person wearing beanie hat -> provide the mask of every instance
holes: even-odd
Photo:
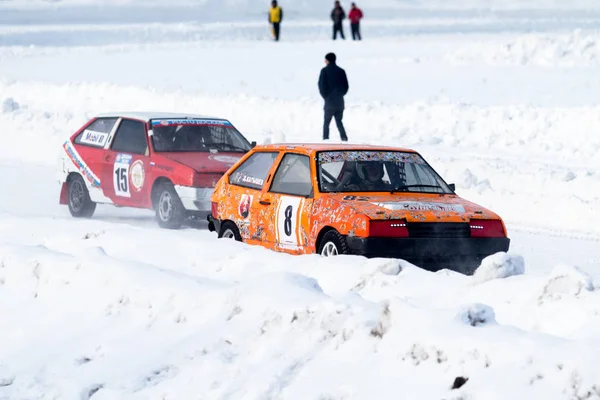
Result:
[[[329,53],[325,55],[325,62],[326,66],[321,70],[318,83],[319,91],[324,100],[324,115],[323,140],[329,140],[330,125],[332,118],[334,118],[342,141],[348,140],[342,120],[345,107],[344,98],[349,89],[349,85],[345,71],[337,65],[336,61],[337,57],[334,53]]]

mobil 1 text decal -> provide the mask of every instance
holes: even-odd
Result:
[[[129,171],[132,159],[132,155],[126,154],[118,154],[115,159],[113,176],[115,193],[117,196],[126,197],[131,197],[130,193],[129,182]]]
[[[292,248],[296,248],[300,245],[297,231],[297,223],[299,210],[301,207],[302,198],[282,196],[280,199],[279,205],[277,211],[277,235],[278,243],[283,247]]]
[[[90,130],[85,130],[82,135],[80,139],[80,143],[89,145],[97,147],[102,147],[104,146],[109,135],[108,133],[92,131]]]

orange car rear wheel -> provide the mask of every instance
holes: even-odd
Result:
[[[326,257],[345,254],[349,254],[349,250],[345,239],[340,233],[335,230],[331,230],[325,233],[320,243],[319,250],[319,254]]]
[[[220,231],[218,236],[219,238],[234,239],[237,241],[242,241],[242,239],[238,228],[237,228],[236,224],[231,221],[226,221],[222,223]]]

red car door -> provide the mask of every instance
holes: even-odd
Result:
[[[116,131],[110,146],[106,151],[103,161],[102,184],[105,195],[113,201],[116,205],[136,207],[147,207],[151,206],[150,196],[151,182],[147,175],[149,171],[149,155],[148,136],[145,122],[131,119],[122,119]]]

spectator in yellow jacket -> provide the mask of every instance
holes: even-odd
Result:
[[[276,0],[272,0],[271,7],[269,11],[269,22],[272,26],[271,28],[274,39],[277,41],[279,40],[280,32],[280,24],[283,18],[283,13],[282,8],[278,5]]]

